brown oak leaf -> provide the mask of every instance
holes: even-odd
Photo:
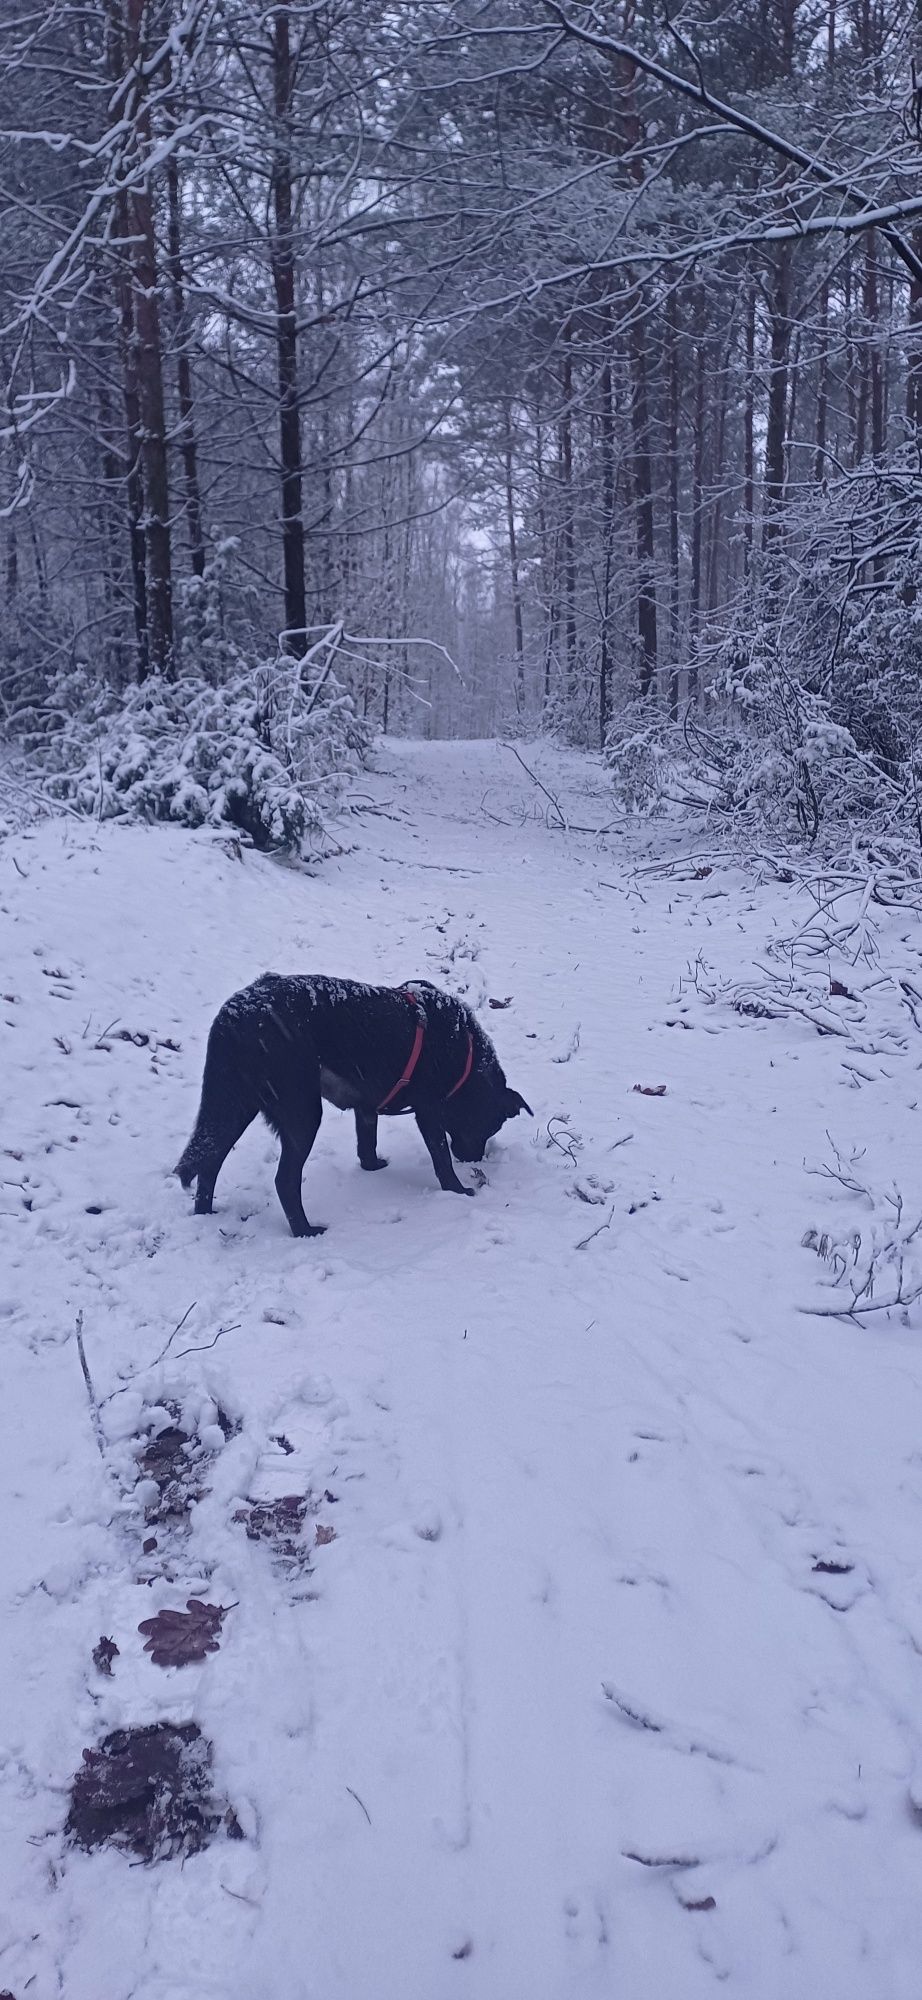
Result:
[[[323,1546],[332,1542],[336,1537],[336,1531],[331,1525],[319,1524],[316,1529],[315,1542],[317,1546]]]
[[[653,1086],[644,1086],[636,1083],[633,1087],[633,1092],[650,1097],[661,1097],[665,1095],[667,1086],[664,1084]]]
[[[162,1667],[179,1666],[198,1662],[219,1649],[221,1627],[227,1611],[230,1607],[216,1606],[191,1597],[184,1611],[165,1609],[139,1624],[138,1629],[145,1638],[144,1650],[151,1654],[153,1663]]]

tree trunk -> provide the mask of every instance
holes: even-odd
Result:
[[[689,650],[688,693],[689,701],[697,700],[699,689],[699,659],[702,595],[702,572],[706,363],[704,296],[699,294],[699,328],[697,348],[695,385],[691,568],[689,615]]]
[[[143,469],[147,628],[151,669],[170,678],[174,672],[170,517],[162,349],[160,329],[158,278],[152,193],[149,174],[129,192],[127,203],[132,265],[132,294],[141,457]],[[140,76],[143,69],[142,31],[146,14],[145,0],[127,0],[126,58]],[[149,154],[152,138],[149,108],[142,100],[137,109],[137,128],[141,147]]]
[[[295,71],[290,48],[290,9],[279,5],[272,13],[272,54],[275,127],[270,190],[272,225],[270,252],[276,304],[276,335],[279,412],[285,637],[287,650],[302,658],[307,649],[307,633],[300,407],[298,393],[298,352],[293,237],[293,177],[291,155],[291,113]]]
[[[881,365],[877,243],[876,231],[868,230],[865,239],[864,310],[867,344],[867,371],[870,411],[870,441],[872,457],[879,463],[884,453],[884,398],[883,373]]]
[[[615,420],[613,372],[610,359],[606,359],[601,381],[602,499],[605,558],[602,603],[598,706],[600,746],[603,750],[607,739],[610,715],[610,679],[611,673],[610,628],[614,525],[615,481]]]
[[[571,344],[572,330],[569,321],[563,330],[564,360],[562,379],[562,407],[560,425],[561,540],[565,617],[565,645],[567,687],[572,691],[575,677],[576,659],[576,585],[575,534],[573,508],[572,417],[572,399],[573,381]]]
[[[194,415],[194,407],[185,302],[185,283],[182,259],[181,206],[178,161],[171,152],[167,164],[168,214],[168,266],[173,314],[173,334],[176,356],[178,405],[180,418],[179,441],[184,470],[186,515],[189,539],[191,564],[194,575],[201,579],[205,571],[206,552],[202,523],[202,512]]]
[[[516,705],[519,713],[523,713],[525,701],[524,638],[522,600],[520,583],[513,485],[513,440],[510,399],[506,396],[503,400],[504,448],[503,458],[507,528],[516,656]]]
[[[669,637],[670,669],[668,691],[669,714],[673,722],[678,721],[680,692],[680,530],[679,511],[680,434],[680,367],[678,298],[673,291],[667,321],[668,349],[668,434],[667,439],[668,473],[669,611]]]
[[[829,394],[829,282],[823,284],[820,300],[820,346],[816,409],[814,478],[817,485],[821,485],[826,475],[826,453]]]
[[[785,483],[785,451],[787,431],[792,265],[791,246],[782,245],[777,263],[770,312],[770,364],[765,453],[763,548],[766,552],[781,534]]]
[[[120,196],[117,203],[116,237],[125,243],[117,280],[123,395],[126,429],[125,499],[129,544],[132,606],[137,654],[136,676],[139,682],[146,678],[151,664],[148,626],[147,563],[144,529],[144,500],[140,406],[138,382],[133,289],[131,280],[128,241],[131,226],[126,197]]]
[[[554,562],[548,530],[546,479],[544,466],[542,413],[539,403],[535,411],[535,466],[539,539],[541,550],[541,569],[545,587],[546,610],[543,686],[543,697],[545,709],[549,701],[550,693],[554,624]]]
[[[6,484],[9,497],[9,509],[3,522],[5,545],[4,578],[5,584],[5,604],[8,610],[14,606],[19,590],[19,556],[18,529],[16,509],[11,503],[18,484],[16,463],[14,454],[8,445],[2,457],[9,459],[10,477]]]
[[[122,623],[124,608],[124,594],[120,553],[120,529],[124,513],[124,465],[119,453],[115,426],[107,385],[100,386],[98,427],[102,476],[101,499],[101,533],[104,591],[108,617],[107,651],[109,668],[118,682],[124,678]]]
[[[707,610],[709,618],[716,612],[718,596],[720,537],[723,513],[723,487],[721,479],[711,508],[710,539],[708,566]],[[729,382],[729,366],[733,335],[731,330],[719,374],[719,395],[713,463],[722,474],[724,459]]]
[[[635,520],[638,561],[637,590],[638,631],[640,646],[639,693],[645,698],[655,692],[658,660],[655,529],[646,346],[647,335],[646,322],[639,317],[640,300],[638,295],[637,313],[632,331],[633,390],[632,402]]]
[[[757,299],[755,273],[751,271],[748,286],[745,341],[743,533],[744,537],[744,576],[747,580],[751,577],[755,522],[755,393],[756,311]]]

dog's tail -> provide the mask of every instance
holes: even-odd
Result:
[[[229,1150],[241,1127],[227,1140],[224,1127],[233,1122],[233,1084],[225,1049],[227,1030],[222,1010],[213,1023],[208,1038],[200,1102],[193,1132],[174,1170],[184,1188],[188,1189],[203,1167],[210,1163],[221,1140],[225,1142],[219,1153],[220,1157]]]
[[[182,1187],[188,1189],[197,1175],[204,1159],[203,1135],[201,1129],[201,1109],[190,1139],[174,1169],[175,1174],[179,1177]]]

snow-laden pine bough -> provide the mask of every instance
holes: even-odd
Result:
[[[266,974],[227,1001],[214,1020],[208,1040],[200,1107],[193,1134],[175,1170],[186,1188],[196,1181],[195,1213],[211,1214],[216,1180],[227,1155],[260,1112],[282,1141],[275,1188],[294,1236],[311,1236],[322,1232],[305,1218],[301,1193],[302,1172],[321,1124],[323,1099],[355,1114],[359,1166],[371,1172],[388,1164],[377,1153],[377,1117],[413,1112],[442,1190],[472,1195],[456,1176],[451,1158],[467,1163],[482,1160],[487,1142],[506,1121],[531,1108],[508,1084],[493,1046],[469,1006],[423,980],[394,989],[320,976]]]

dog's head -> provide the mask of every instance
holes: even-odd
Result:
[[[456,1102],[447,1107],[446,1122],[452,1152],[457,1162],[470,1164],[481,1161],[488,1141],[500,1130],[506,1121],[519,1115],[522,1111],[533,1117],[531,1109],[519,1093],[508,1086],[501,1071],[494,1075],[472,1075]]]

